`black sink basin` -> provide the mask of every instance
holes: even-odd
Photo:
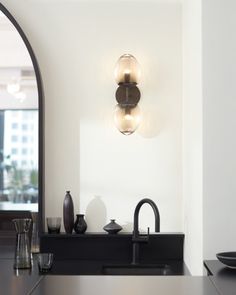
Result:
[[[169,265],[165,264],[143,264],[135,265],[129,264],[127,265],[104,265],[103,268],[103,274],[106,275],[171,275],[171,269]]]

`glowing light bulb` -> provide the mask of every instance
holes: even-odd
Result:
[[[141,113],[140,109],[138,105],[134,107],[126,106],[122,107],[122,106],[118,104],[115,109],[114,119],[115,121],[116,126],[121,133],[125,135],[129,135],[133,133],[138,127],[141,121]]]
[[[129,120],[133,120],[133,118],[130,114],[125,114],[124,119],[124,120],[128,120],[129,122]]]

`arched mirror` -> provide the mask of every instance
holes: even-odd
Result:
[[[42,88],[39,70],[37,62],[31,46],[24,33],[14,18],[4,6],[0,3],[0,230],[6,220],[19,216],[23,216],[32,211],[39,212],[39,219],[42,220],[42,203],[43,196],[42,181],[43,177],[42,172],[43,143],[42,128]]]

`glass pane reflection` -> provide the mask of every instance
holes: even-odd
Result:
[[[38,211],[38,97],[37,84],[34,70],[30,56],[26,47],[21,37],[18,32],[6,16],[0,10],[0,210],[23,210]]]
[[[0,209],[4,210],[20,210],[21,207],[33,210],[37,210],[38,196],[38,110],[1,110],[0,113]],[[23,206],[26,202],[27,206]]]

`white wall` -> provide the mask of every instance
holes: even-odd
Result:
[[[65,189],[71,189],[75,204],[76,212],[86,212],[90,230],[101,230],[101,226],[112,217],[116,219],[130,231],[135,204],[143,197],[149,197],[155,200],[160,210],[162,231],[182,231],[182,137],[181,132],[182,122],[182,40],[181,5],[170,1],[145,2],[135,1],[116,2],[100,1],[39,1],[27,2],[20,0],[11,2],[3,1],[15,16],[26,33],[34,49],[41,68],[45,92],[45,109],[46,215],[62,215],[62,205]],[[115,104],[114,93],[116,89],[113,73],[115,63],[119,56],[127,51],[135,55],[141,65],[143,73],[140,85],[142,96],[141,106],[144,113],[145,123],[133,136],[125,137],[116,130],[112,121],[112,114]],[[149,208],[143,208],[141,224],[144,229],[153,223],[153,216]]]
[[[236,21],[235,15],[236,7],[236,2],[233,0],[224,1],[216,0],[205,0],[203,3],[203,68],[203,96],[204,100],[203,111],[203,161],[204,217],[204,258],[211,259],[215,259],[215,253],[222,251],[236,250],[236,237],[235,233],[236,221],[235,213],[236,203],[236,185],[235,176],[236,158],[235,154],[236,148],[236,140],[235,136],[236,124],[236,85],[235,81],[236,73],[236,37],[235,33]]]
[[[93,5],[95,14],[89,12],[92,8],[87,5],[80,8],[81,12],[79,17],[77,35],[80,41],[87,46],[79,50],[82,56],[89,56],[89,61],[81,57],[79,62],[86,70],[80,91],[80,211],[85,212],[88,205],[87,218],[91,226],[90,230],[101,230],[102,225],[111,218],[115,218],[130,231],[135,206],[142,197],[149,197],[155,201],[160,209],[161,219],[161,229],[165,231],[176,231],[181,230],[182,199],[181,176],[181,74],[182,69],[181,22],[181,7],[177,5],[156,4],[152,3],[148,6],[140,3],[134,5],[130,2],[121,5],[107,4]],[[114,94],[117,87],[114,80],[114,66],[120,55],[129,52],[136,56],[141,66],[143,73],[139,87],[142,93],[142,100],[140,104],[144,115],[143,125],[138,132],[131,136],[126,137],[117,131],[113,122],[113,115],[115,104]],[[97,221],[93,213],[93,198],[99,195],[106,206],[106,220]],[[153,215],[150,208],[142,211],[142,227],[153,226]],[[89,24],[84,35],[84,23]],[[96,217],[100,214],[96,207]],[[122,14],[122,22],[119,20]]]
[[[184,0],[183,3],[183,187],[184,209],[183,221],[184,225],[185,239],[185,261],[194,276],[202,273],[203,264],[202,263],[203,258],[202,254],[203,250],[202,227],[202,150],[202,71],[201,48],[202,44],[201,23],[201,1],[197,0]]]
[[[235,154],[236,144],[234,133],[236,126],[236,99],[236,86],[235,82],[236,70],[236,36],[234,30],[236,23],[235,15],[236,7],[235,1],[206,0],[202,1],[192,0],[185,0],[184,5],[184,24],[183,28],[184,38],[184,65],[183,70],[184,74],[183,101],[183,164],[184,224],[184,230],[186,234],[185,251],[185,260],[194,275],[201,272],[201,264],[203,259],[215,259],[216,253],[223,251],[234,251],[236,247],[236,239],[234,233],[236,223],[235,214],[236,200],[235,196],[236,192],[235,172],[236,160]]]
[[[26,47],[22,39],[12,23],[10,21],[4,14],[0,12],[0,46],[1,50],[0,59],[0,67],[30,67],[32,66],[32,62],[30,56]]]

